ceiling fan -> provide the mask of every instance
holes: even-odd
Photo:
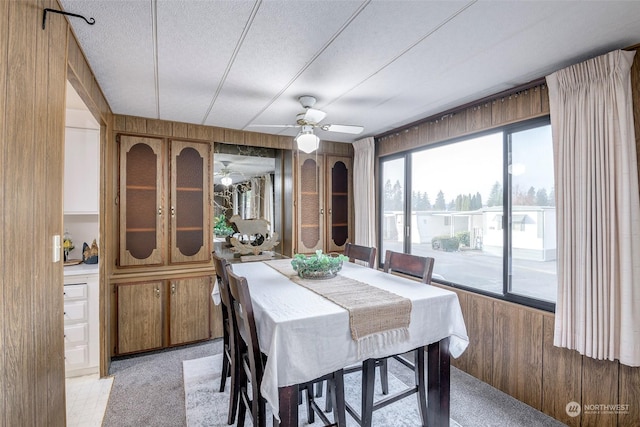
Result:
[[[221,184],[227,186],[227,187],[233,183],[232,177],[231,176],[232,174],[236,174],[236,172],[231,171],[228,166],[232,162],[228,161],[223,161],[219,162],[222,163],[223,167],[219,172],[215,172],[213,176],[217,176],[221,177],[220,180]]]
[[[296,137],[296,141],[300,150],[306,153],[310,153],[318,148],[319,138],[314,132],[314,128],[319,128],[325,131],[353,134],[359,134],[364,130],[363,126],[355,125],[325,124],[319,124],[326,117],[326,113],[320,110],[312,108],[316,102],[316,98],[308,95],[299,96],[298,100],[305,111],[296,115],[296,124],[280,125],[254,125],[262,127],[279,127],[302,128]]]

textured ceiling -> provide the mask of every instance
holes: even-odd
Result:
[[[303,110],[296,98],[302,95],[314,95],[318,101],[315,107],[328,113],[322,124],[357,124],[366,128],[360,136],[315,130],[322,139],[344,142],[375,135],[544,76],[563,67],[606,52],[640,43],[640,1],[313,1],[300,1],[58,0],[65,10],[95,18],[95,25],[90,26],[80,19],[69,18],[75,33],[114,113],[294,136],[298,129],[256,126],[263,124],[294,124],[296,115]]]

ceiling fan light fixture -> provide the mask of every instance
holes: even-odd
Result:
[[[312,130],[304,130],[300,132],[296,138],[298,149],[308,154],[318,149],[320,138],[314,134]]]
[[[225,176],[221,178],[221,182],[223,185],[228,187],[228,186],[232,184],[232,178],[228,176]]]

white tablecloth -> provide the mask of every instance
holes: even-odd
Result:
[[[278,387],[306,382],[363,360],[358,354],[357,347],[350,334],[348,312],[339,306],[293,282],[272,268],[260,262],[233,265],[234,273],[247,278],[254,307],[261,349],[268,357],[261,389],[274,414],[279,414]],[[395,293],[412,300],[411,322],[409,328],[410,337],[408,341],[379,349],[368,357],[382,357],[405,352],[450,337],[449,350],[453,358],[461,355],[468,345],[468,337],[457,295],[453,292],[350,263],[345,263],[340,274]]]

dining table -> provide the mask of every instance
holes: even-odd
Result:
[[[363,348],[354,338],[352,329],[353,313],[319,293],[301,285],[285,272],[292,260],[283,259],[274,261],[237,263],[232,264],[234,273],[247,279],[252,301],[261,351],[267,355],[260,391],[280,426],[298,426],[298,384],[302,384],[344,368],[369,360],[400,354],[424,347],[427,351],[427,419],[430,427],[449,425],[449,412],[450,356],[457,357],[463,353],[469,341],[457,293],[438,287],[422,284],[413,279],[347,262],[343,264],[338,278],[378,289],[410,301],[407,332],[401,339],[379,340]],[[317,286],[323,287],[320,279]],[[363,298],[370,292],[364,291]]]

